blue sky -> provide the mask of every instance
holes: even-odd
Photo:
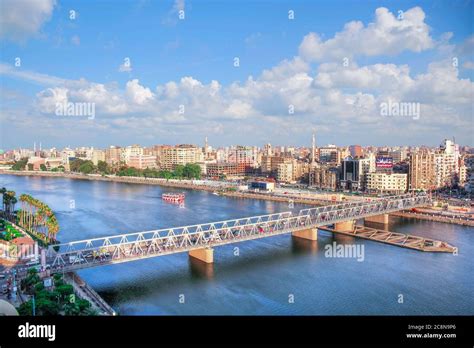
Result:
[[[113,1],[103,1],[3,0],[0,18],[1,148],[27,146],[40,141],[47,146],[83,145],[106,146],[112,144],[200,143],[207,134],[212,145],[248,144],[259,145],[266,143],[296,145],[308,145],[312,130],[316,130],[319,143],[378,145],[413,144],[437,145],[444,137],[454,136],[466,145],[472,145],[473,11],[472,1]],[[421,103],[421,117],[381,117],[378,105],[388,100]],[[58,116],[53,110],[56,104],[90,102],[95,104],[95,118]],[[350,31],[344,26],[353,21],[361,21],[360,26]],[[127,57],[132,67],[123,71],[119,68]],[[348,58],[349,66],[340,67],[343,58]],[[75,20],[69,19],[70,9],[76,12]],[[288,18],[288,10],[294,10],[294,20]],[[14,67],[16,57],[21,59],[21,66]],[[400,9],[407,18],[397,19]],[[234,57],[239,57],[239,67],[234,66]],[[178,19],[180,10],[184,11],[185,19]],[[459,61],[458,66],[452,67],[453,57]],[[296,110],[292,115],[288,112],[290,104]],[[401,23],[394,23],[391,15]]]

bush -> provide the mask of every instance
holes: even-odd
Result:
[[[56,287],[56,291],[60,294],[61,298],[65,299],[70,295],[74,293],[73,286],[69,284],[65,284]]]

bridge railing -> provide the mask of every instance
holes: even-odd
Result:
[[[404,195],[350,206],[345,205],[341,208],[317,212],[313,210],[304,215],[287,212],[202,224],[127,234],[73,242],[61,245],[66,248],[54,254],[53,266],[64,265],[74,268],[88,267],[92,265],[108,263],[118,259],[131,259],[169,253],[215,245],[227,244],[233,242],[265,237],[271,235],[286,233],[305,228],[313,228],[351,219],[356,219],[410,208],[429,203],[429,198],[425,195],[412,196]],[[67,257],[72,257],[72,261]]]
[[[291,216],[292,212],[291,211],[255,216],[235,219],[225,220],[207,223],[183,226],[138,232],[87,239],[52,245],[48,248],[49,253],[52,254],[54,249],[59,249],[59,251],[66,252],[83,249],[88,249],[110,245],[116,243],[125,242],[129,240],[141,240],[151,238],[156,238],[172,234],[176,235],[186,233],[184,234],[228,227],[233,227],[242,225],[259,224],[271,221],[279,220],[283,218]]]

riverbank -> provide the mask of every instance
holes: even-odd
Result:
[[[270,194],[238,191],[227,191],[230,189],[235,189],[235,186],[229,185],[218,182],[213,186],[201,184],[199,180],[183,180],[155,178],[112,176],[90,175],[72,173],[57,173],[49,172],[27,171],[0,170],[0,175],[34,176],[43,177],[54,177],[67,178],[75,180],[87,180],[115,182],[134,184],[157,185],[167,187],[206,191],[211,192],[216,192],[220,195],[228,197],[251,199],[256,199],[297,204],[303,204],[320,206],[321,205],[333,204],[336,202],[328,200],[313,198],[302,198],[290,195],[287,197],[275,196]]]
[[[474,227],[474,221],[465,219],[457,218],[452,218],[445,216],[441,216],[425,213],[414,212],[404,211],[400,211],[398,212],[390,213],[390,215],[402,217],[419,219],[424,220],[439,222],[454,224],[466,226]]]
[[[69,284],[73,286],[75,293],[77,293],[79,297],[86,300],[90,302],[94,309],[96,309],[99,315],[111,315],[115,317],[116,313],[110,305],[91,287],[81,278],[75,272],[71,272],[64,275],[64,281]]]

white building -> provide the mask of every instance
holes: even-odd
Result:
[[[141,146],[137,145],[132,145],[121,149],[121,161],[127,164],[128,165],[131,156],[138,156],[143,155],[143,149]]]
[[[408,186],[408,181],[407,174],[390,173],[377,172],[373,173],[367,173],[367,190],[371,192],[384,193],[402,193],[406,191]]]

